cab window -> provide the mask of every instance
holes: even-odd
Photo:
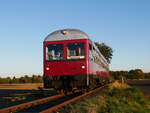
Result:
[[[51,45],[47,45],[46,48],[46,60],[60,60],[64,58],[64,56],[63,52],[64,50],[63,51],[64,46],[63,44],[49,44]]]
[[[84,43],[71,43],[67,44],[67,59],[81,59],[85,58],[85,52],[84,47]]]

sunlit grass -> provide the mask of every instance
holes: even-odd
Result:
[[[109,85],[110,90],[111,89],[115,88],[122,89],[126,88],[130,88],[132,87],[126,84],[120,83],[117,81],[115,81],[115,82]]]
[[[90,97],[87,98],[75,103],[71,105],[66,109],[64,109],[60,112],[63,113],[150,113],[150,102],[147,100],[145,98],[141,91],[126,84],[123,84],[116,81],[116,82],[113,83],[109,85],[109,86],[101,95],[93,96],[92,98]]]
[[[26,97],[24,96],[20,96],[22,97],[12,97],[11,102],[21,101],[26,99]]]

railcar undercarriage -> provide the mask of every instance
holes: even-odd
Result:
[[[66,93],[72,91],[73,93],[76,89],[80,89],[84,91],[83,92],[90,90],[103,85],[107,84],[109,82],[107,78],[105,77],[98,77],[90,75],[89,76],[89,82],[87,82],[88,78],[87,80],[87,75],[73,75],[75,76],[71,75],[73,76],[44,76],[44,88],[53,88],[57,91],[61,93],[65,93],[66,95]],[[88,83],[90,84],[87,84]]]

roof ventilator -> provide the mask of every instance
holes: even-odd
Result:
[[[64,35],[67,35],[68,33],[68,31],[64,30],[63,30],[60,32]]]

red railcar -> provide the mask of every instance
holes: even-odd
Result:
[[[59,30],[52,33],[47,36],[44,41],[44,87],[47,88],[54,88],[58,90],[65,89],[63,90],[82,89],[93,87],[104,82],[106,76],[108,76],[108,71],[109,67],[107,62],[100,52],[99,51],[93,42],[92,42],[87,34],[79,30],[75,29],[62,29],[64,30]]]

